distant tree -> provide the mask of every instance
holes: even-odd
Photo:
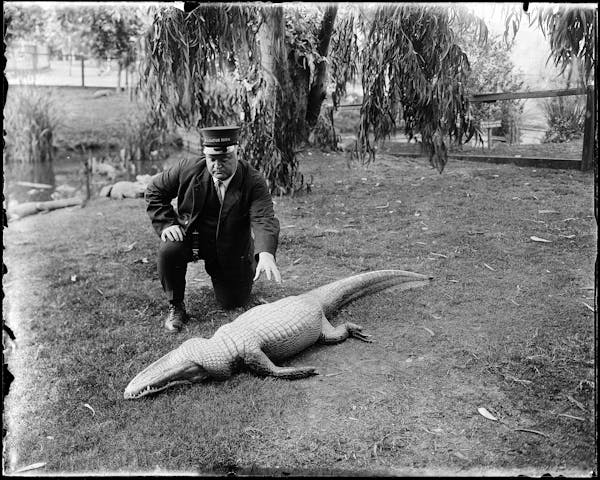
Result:
[[[501,36],[489,37],[486,43],[478,43],[470,33],[461,38],[461,45],[468,57],[471,68],[467,79],[466,88],[469,94],[475,94],[485,92],[516,92],[521,90],[524,84],[518,77],[514,71],[514,65],[510,57],[510,47],[503,42]],[[502,121],[502,125],[499,129],[501,134],[505,136],[511,144],[518,141],[518,121],[523,109],[524,101],[519,99],[490,103],[473,103],[470,108],[475,122],[478,126],[482,120],[496,119]]]
[[[24,6],[17,4],[3,2],[4,25],[5,31],[4,36],[4,40],[9,48],[15,41],[42,42],[46,36],[46,24],[48,16],[47,10],[37,5],[32,5]]]
[[[139,8],[131,6],[100,6],[87,11],[89,22],[87,34],[87,44],[94,55],[100,58],[107,58],[116,59],[118,67],[117,89],[121,88],[121,71],[133,64],[137,57],[137,42],[143,31],[144,27]]]

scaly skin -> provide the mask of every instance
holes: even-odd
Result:
[[[426,285],[432,277],[400,270],[381,270],[360,274],[339,280],[297,296],[290,296],[269,304],[256,306],[236,318],[233,322],[221,326],[210,339],[192,338],[147,367],[130,382],[124,393],[124,398],[133,399],[157,392],[176,384],[196,382],[209,378],[223,379],[229,377],[244,364],[256,373],[289,379],[303,378],[317,373],[314,367],[278,367],[273,362],[291,357],[319,341],[323,343],[338,343],[351,336],[369,342],[369,336],[362,333],[362,327],[348,322],[333,328],[326,317],[353,299],[389,288],[406,289]]]

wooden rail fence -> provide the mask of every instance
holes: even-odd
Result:
[[[597,132],[597,116],[595,88],[593,84],[585,88],[577,88],[548,90],[524,92],[507,92],[474,94],[468,97],[471,102],[492,103],[498,101],[516,99],[543,98],[576,95],[586,95],[586,108],[584,128],[584,134],[581,165],[581,170],[587,171],[593,169],[596,161],[594,149]],[[353,109],[360,108],[362,104],[346,104],[338,106],[341,110],[346,109]]]

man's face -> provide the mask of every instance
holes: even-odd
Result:
[[[205,154],[207,168],[212,176],[220,180],[225,180],[233,174],[236,168],[237,162],[237,154],[235,150],[233,152],[217,154]]]

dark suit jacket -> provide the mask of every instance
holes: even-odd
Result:
[[[263,175],[245,161],[238,158],[237,170],[229,184],[222,209],[217,242],[217,258],[222,266],[237,264],[241,256],[248,256],[251,261],[253,255],[267,251],[275,256],[278,243],[279,229],[279,222],[274,214],[273,203]],[[145,194],[147,212],[158,235],[167,227],[174,225],[180,225],[186,235],[191,234],[188,230],[201,213],[210,188],[215,189],[212,178],[206,167],[204,157],[192,159],[185,159],[175,166],[155,176],[149,184]],[[171,201],[177,197],[177,212],[172,206]],[[252,241],[251,230],[254,236]]]

